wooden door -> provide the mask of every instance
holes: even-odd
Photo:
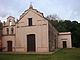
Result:
[[[67,44],[66,41],[63,41],[63,48],[67,48]]]
[[[35,34],[29,34],[31,35],[27,35],[27,51],[30,52],[35,52]]]
[[[12,41],[7,41],[7,47],[9,52],[13,51],[12,50]]]

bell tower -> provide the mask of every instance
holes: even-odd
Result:
[[[7,25],[10,26],[16,25],[15,24],[15,18],[11,16],[10,15],[7,19]]]
[[[6,23],[4,20],[3,27],[3,33],[4,35],[8,35],[15,34],[15,27],[16,21],[15,23],[15,18],[11,16],[8,17]]]

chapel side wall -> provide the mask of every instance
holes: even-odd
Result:
[[[49,37],[49,51],[54,51],[57,47],[58,34],[58,32],[50,22],[49,23],[49,29],[48,27],[49,30],[48,31],[49,35],[48,33]]]

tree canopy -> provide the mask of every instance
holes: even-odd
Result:
[[[64,20],[49,20],[55,27],[59,32],[71,32],[72,33],[71,38],[72,36],[72,41],[73,47],[80,47],[80,23],[79,23],[76,21]]]

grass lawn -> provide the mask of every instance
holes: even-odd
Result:
[[[45,54],[47,55],[42,54],[38,55],[40,54],[0,54],[0,60],[80,60],[80,48],[73,48],[71,49],[64,49],[60,50],[53,54]]]

